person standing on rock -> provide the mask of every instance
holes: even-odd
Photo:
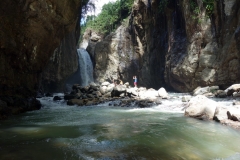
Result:
[[[137,87],[137,77],[135,76],[133,76],[134,82],[134,86]]]

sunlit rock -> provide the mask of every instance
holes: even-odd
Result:
[[[191,100],[189,102],[185,111],[185,115],[188,116],[197,118],[202,119],[213,119],[216,108],[218,106],[217,102],[214,101],[202,95],[198,95],[198,96],[191,98]]]
[[[166,90],[162,87],[158,90],[158,95],[164,99],[167,99],[168,98],[168,94]]]
[[[232,85],[225,90],[225,92],[226,92],[228,96],[232,96],[234,92],[239,92],[240,90],[240,84],[234,84]]]
[[[190,96],[183,96],[182,98],[182,102],[189,102],[192,97]]]

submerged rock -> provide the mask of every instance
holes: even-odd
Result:
[[[58,96],[54,96],[53,100],[55,101],[60,100],[62,100],[62,98]]]

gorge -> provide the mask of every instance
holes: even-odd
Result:
[[[130,159],[239,159],[240,155],[239,141],[240,131],[213,121],[200,121],[186,116],[202,119],[209,119],[221,122],[222,117],[237,125],[233,128],[240,128],[239,96],[240,68],[240,0],[118,0],[105,7],[105,12],[111,6],[111,13],[102,16],[108,18],[103,31],[97,17],[91,19],[96,28],[87,24],[81,26],[82,8],[87,6],[91,1],[83,0],[23,0],[17,1],[9,0],[0,2],[0,121],[0,146],[0,159]],[[209,108],[203,106],[203,111],[193,116],[190,107],[193,98],[197,98],[197,93],[217,102],[207,106],[214,107],[214,117],[208,117],[207,112]],[[169,93],[168,97],[159,96],[158,91],[164,87]],[[134,75],[138,77],[138,88],[132,88]],[[112,10],[117,6],[121,6],[119,10]],[[108,17],[115,17],[116,22]],[[124,87],[119,84],[121,80]],[[120,93],[112,93],[116,90]],[[125,102],[129,104],[123,107]],[[152,100],[152,96],[157,99]]]

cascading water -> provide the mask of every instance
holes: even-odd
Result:
[[[93,82],[93,67],[91,59],[88,52],[84,49],[83,50],[82,48],[77,50],[79,59],[79,68],[81,80],[81,86],[86,86],[90,83]]]

